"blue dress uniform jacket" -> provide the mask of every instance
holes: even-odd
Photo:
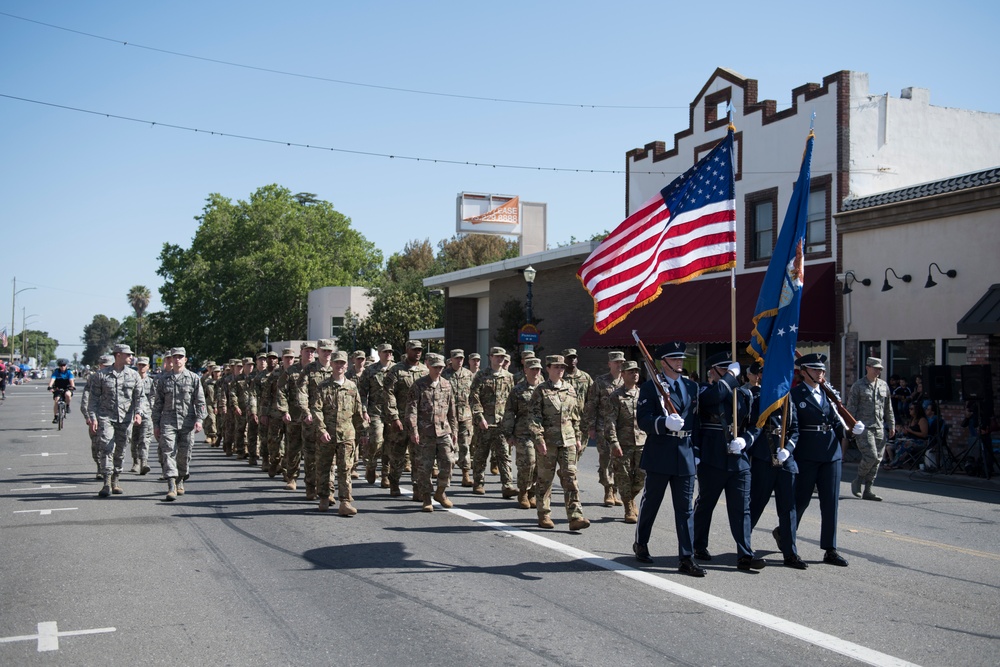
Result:
[[[795,454],[800,469],[796,485],[796,511],[799,522],[810,502],[814,485],[818,491],[821,513],[821,548],[825,550],[836,549],[836,529],[838,518],[839,494],[842,472],[842,455],[841,442],[845,436],[843,424],[830,403],[824,395],[821,406],[815,399],[811,388],[804,382],[791,389],[790,398],[795,404],[799,433]]]
[[[728,373],[715,383],[702,385],[699,396],[699,446],[700,460],[698,468],[699,496],[695,504],[693,545],[696,551],[707,550],[712,515],[721,495],[725,491],[728,519],[739,557],[752,557],[750,506],[750,454],[760,430],[755,427],[756,416],[753,412],[753,397],[748,388],[740,387],[737,378]],[[747,446],[740,454],[728,454],[728,444],[732,440],[733,408],[733,391],[737,396],[739,435],[745,439]]]
[[[772,413],[759,434],[757,445],[752,449],[750,506],[752,528],[756,526],[773,493],[779,524],[779,548],[786,559],[797,557],[796,536],[798,519],[796,509],[797,474],[799,470],[795,458],[795,452],[798,438],[797,415],[795,403],[789,399],[788,414],[788,424],[785,430],[785,448],[791,456],[778,467],[773,465],[771,439],[776,437],[776,429],[782,425],[781,409]],[[759,397],[759,388],[753,386],[755,405],[754,414],[760,414]]]
[[[648,543],[655,520],[667,488],[670,486],[675,519],[675,528],[678,539],[678,553],[680,558],[690,558],[693,553],[693,517],[692,502],[694,491],[696,449],[693,436],[697,424],[698,404],[697,384],[682,378],[684,396],[673,394],[672,401],[685,422],[681,432],[670,431],[665,424],[665,411],[660,402],[657,389],[649,379],[641,385],[637,402],[636,420],[647,436],[639,466],[646,472],[645,484],[639,502],[635,542],[644,546]]]

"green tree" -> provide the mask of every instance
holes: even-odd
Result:
[[[517,257],[519,252],[518,242],[498,235],[474,234],[456,235],[448,239],[439,242],[434,275],[456,271],[480,265]]]
[[[18,332],[9,338],[7,346],[0,346],[0,356],[6,360],[10,357],[12,346],[14,350],[20,351],[22,341],[26,341],[24,356],[25,361],[30,357],[35,357],[40,366],[44,366],[51,360],[55,359],[55,350],[58,345],[58,340],[51,338],[48,333],[44,331],[27,329],[22,332]]]
[[[92,322],[84,327],[84,332],[82,338],[85,348],[82,359],[82,363],[93,366],[97,364],[100,356],[109,352],[114,344],[120,340],[120,333],[121,325],[119,321],[113,318],[109,318],[102,314],[94,315]]]
[[[142,334],[143,316],[150,303],[151,295],[149,289],[142,285],[136,285],[131,288],[127,294],[127,299],[135,314],[134,330],[135,332],[135,350],[137,355],[141,354],[142,342]]]
[[[310,193],[291,194],[289,190],[274,184],[257,189],[247,201],[233,201],[218,194],[210,195],[201,215],[195,218],[201,222],[189,249],[166,243],[160,255],[158,274],[165,279],[160,291],[165,310],[162,335],[176,345],[185,345],[190,356],[225,358],[256,352],[264,345],[263,327],[270,327],[270,340],[304,338],[306,329],[308,292],[324,286],[370,286],[380,277],[382,254],[351,225],[351,220],[334,209],[329,202],[318,200]]]
[[[154,356],[156,352],[162,351],[171,346],[164,339],[162,335],[163,313],[149,313],[143,317],[141,328],[141,343],[132,347],[137,356]],[[118,338],[123,341],[134,341],[139,322],[135,315],[128,315],[122,320]]]
[[[515,352],[520,349],[519,336],[519,330],[527,323],[526,318],[525,306],[521,301],[511,297],[502,304],[499,314],[499,323],[495,333],[495,337],[498,344],[513,355],[515,363],[517,360]],[[532,315],[536,327],[542,320],[533,311]],[[535,345],[534,350],[540,357],[543,349],[542,345]]]

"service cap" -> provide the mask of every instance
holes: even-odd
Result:
[[[625,361],[625,357],[623,351],[610,351],[608,354],[608,361]]]
[[[115,344],[113,350],[113,354],[122,354],[120,353],[129,354],[133,354],[132,350],[128,344]]]
[[[441,367],[445,366],[445,361],[443,356],[439,354],[433,353],[428,353],[426,356],[425,362],[428,367]]]
[[[561,366],[566,367],[567,365],[563,355],[547,355],[546,358],[546,366]]]
[[[686,355],[686,344],[681,341],[670,341],[659,346],[656,350],[656,357],[660,359],[669,358],[684,358]]]
[[[884,367],[880,358],[874,357],[868,357],[866,360],[866,366],[878,369],[883,369]]]

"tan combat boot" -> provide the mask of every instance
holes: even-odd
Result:
[[[176,478],[171,477],[167,479],[168,487],[168,491],[165,498],[166,501],[172,501],[176,500],[177,496],[176,482]]]
[[[462,487],[471,488],[473,485],[473,483],[469,470],[462,470],[462,480],[461,485]]]
[[[134,473],[138,473],[139,471],[139,462],[138,460],[134,460],[129,472]]]
[[[338,512],[339,516],[344,517],[351,517],[357,514],[357,510],[353,506],[350,501],[350,498],[341,500]]]
[[[504,488],[502,491],[502,498],[507,499],[517,496],[519,492],[516,488],[511,487],[509,488]]]
[[[428,494],[422,502],[422,512],[433,512],[434,510],[430,494]]]
[[[366,469],[365,479],[368,484],[374,484],[376,480],[376,471],[374,467],[371,467]]]
[[[139,475],[145,475],[149,473],[151,469],[148,463],[147,459],[140,459],[140,470]]]
[[[119,484],[119,473],[116,472],[111,475],[111,492],[116,495],[120,495],[123,494],[123,491]]]
[[[485,490],[484,485],[480,483],[481,484],[476,484],[473,488],[473,493],[477,495],[485,495]]]
[[[615,500],[613,487],[607,486],[604,493],[603,505],[606,507],[611,507],[615,506]]]
[[[176,483],[176,496],[182,496],[185,494],[184,483],[184,476],[178,476]]]
[[[434,495],[434,500],[441,504],[441,506],[445,508],[449,508],[453,507],[453,502],[447,498],[446,493],[446,488],[442,486],[438,486],[435,494]]]
[[[554,523],[551,518],[547,515],[539,515],[538,522],[538,527],[545,529],[554,529]]]
[[[637,524],[637,512],[634,500],[630,499],[624,502],[625,511],[624,518],[624,523],[629,524]]]
[[[569,529],[572,531],[577,531],[587,529],[590,525],[590,521],[583,517],[579,517],[581,518],[572,519],[569,524]]]
[[[286,482],[284,489],[294,491],[297,489],[297,484],[295,479],[291,479]]]
[[[391,481],[387,475],[384,472],[381,478],[380,488],[384,489],[391,488]]]
[[[528,491],[522,490],[518,492],[517,501],[518,499],[518,505],[520,509],[529,509],[530,505],[527,494]]]
[[[537,503],[536,498],[534,495],[529,495],[528,499],[530,508],[535,508],[537,507]]]
[[[612,486],[612,491],[613,499],[615,506],[623,506],[623,502],[616,488]]]
[[[102,478],[104,483],[103,486],[99,492],[99,497],[109,497],[111,494],[111,474],[102,474]]]
[[[397,483],[393,483],[390,479],[389,489],[390,487],[389,495],[393,497],[397,497],[402,495],[399,485]]]
[[[325,496],[319,500],[319,504],[318,509],[319,511],[324,512],[328,511],[331,503],[331,500],[329,496]]]

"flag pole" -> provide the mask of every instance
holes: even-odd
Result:
[[[736,363],[736,270],[735,265],[730,269],[731,279],[731,360]],[[738,409],[737,392],[733,391],[732,402],[733,413],[732,432],[733,439],[738,438],[738,424],[739,420]],[[727,103],[728,121],[728,130],[735,132],[735,126],[733,120],[733,107],[731,101]],[[731,174],[735,171],[731,165]],[[734,155],[729,158],[734,160]]]

